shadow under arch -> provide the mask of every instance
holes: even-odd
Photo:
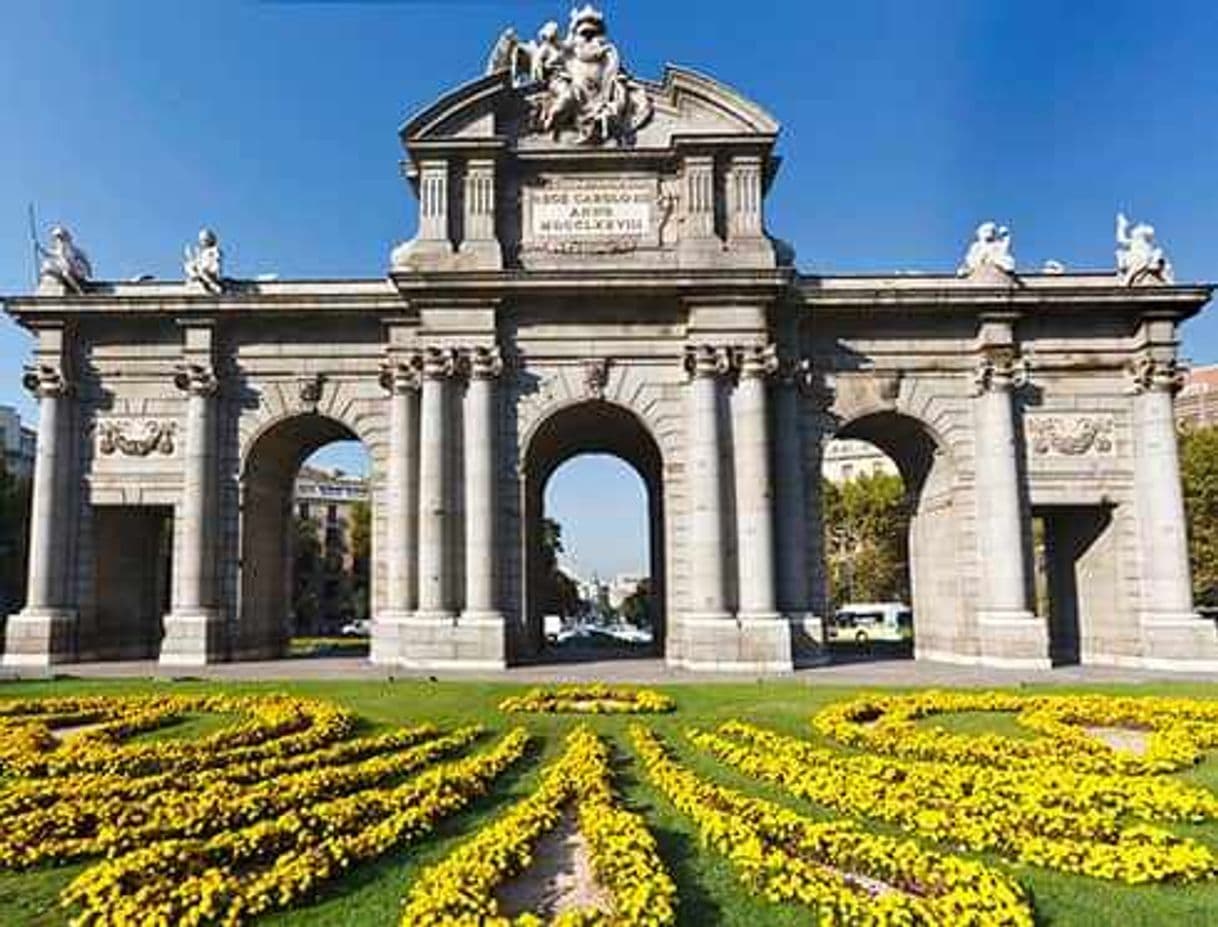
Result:
[[[538,660],[545,657],[541,592],[544,575],[541,551],[544,490],[551,476],[562,464],[579,455],[597,453],[613,455],[637,471],[646,488],[648,503],[648,534],[651,613],[653,617],[652,655],[662,657],[666,630],[665,521],[663,485],[663,462],[659,445],[643,421],[631,410],[606,399],[589,399],[561,407],[542,419],[527,437],[522,463],[524,584],[521,613],[524,617],[523,639],[519,643],[517,659]]]
[[[335,441],[362,440],[348,425],[320,413],[302,412],[276,419],[261,429],[248,443],[240,470],[240,540],[237,621],[232,645],[235,659],[265,659],[285,656],[290,635],[294,548],[292,528],[294,484],[302,464],[320,448]]]
[[[891,409],[866,412],[841,424],[832,437],[866,441],[881,450],[893,460],[904,482],[910,521],[908,537],[909,578],[915,630],[915,657],[950,653],[967,624],[960,581],[960,537],[955,492],[955,466],[949,446],[933,428],[918,418]]]

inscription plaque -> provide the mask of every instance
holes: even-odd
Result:
[[[626,251],[656,243],[657,190],[656,181],[621,177],[592,181],[554,179],[542,186],[528,190],[526,200],[525,245],[546,251],[588,253]]]

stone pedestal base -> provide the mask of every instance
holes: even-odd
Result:
[[[498,613],[463,614],[386,612],[375,618],[372,629],[371,660],[374,664],[433,670],[501,670],[506,668],[506,631],[503,617]]]
[[[689,615],[681,618],[678,632],[681,639],[680,656],[674,663],[684,669],[703,672],[788,673],[793,671],[791,624],[776,613],[768,616],[752,616],[741,618]]]
[[[464,270],[498,270],[503,268],[502,252],[498,241],[494,239],[486,240],[471,240],[467,239],[461,243],[456,255],[455,262],[458,268]]]
[[[829,663],[829,656],[826,644],[824,625],[822,617],[809,613],[784,615],[789,624],[793,662],[797,665],[806,667]]]
[[[172,612],[164,616],[165,633],[161,643],[159,662],[160,666],[202,666],[223,661],[225,657],[223,634],[224,628],[218,612],[212,608],[188,612]]]
[[[1178,671],[1218,672],[1218,626],[1194,613],[1169,614],[1157,613],[1143,613],[1140,617],[1143,655],[1138,662],[1145,668]]]
[[[31,667],[46,666],[73,661],[77,658],[76,649],[76,634],[77,612],[73,609],[48,608],[44,609],[26,609],[7,618],[3,659],[3,665],[15,667]]]
[[[1049,639],[1047,621],[1027,611],[978,611],[978,634],[980,642],[979,664],[1002,668],[1031,669],[1047,669],[1051,667]]]

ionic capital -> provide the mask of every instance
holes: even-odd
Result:
[[[1147,355],[1141,355],[1131,361],[1127,370],[1133,393],[1154,392],[1166,392],[1173,395],[1181,389],[1184,384],[1186,368],[1174,358],[1159,360]]]
[[[422,357],[417,353],[410,353],[386,360],[382,363],[379,376],[380,385],[391,394],[402,395],[419,389],[421,384]]]
[[[973,374],[973,384],[977,396],[989,392],[1008,392],[1025,387],[1029,382],[1029,366],[1027,360],[1011,351],[989,351],[979,359]]]
[[[55,365],[47,364],[26,365],[22,380],[23,386],[37,398],[57,398],[69,395],[72,390],[72,385],[61,368]]]
[[[427,380],[439,380],[455,377],[461,372],[462,364],[461,352],[457,348],[432,346],[425,349],[422,354],[422,379]]]
[[[733,369],[733,353],[730,347],[722,345],[700,344],[687,346],[684,362],[685,368],[693,378],[722,377],[731,373]]]
[[[207,397],[213,395],[217,392],[219,384],[212,365],[189,362],[185,362],[178,365],[175,371],[173,379],[175,387],[191,395]]]
[[[497,346],[480,346],[470,349],[468,356],[469,375],[471,379],[482,380],[487,380],[496,378],[502,374],[504,365],[500,351]]]
[[[752,345],[739,349],[737,356],[741,378],[746,379],[763,379],[771,376],[779,372],[780,366],[776,346],[771,343],[760,345]]]

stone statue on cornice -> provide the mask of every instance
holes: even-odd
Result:
[[[88,258],[83,249],[76,245],[71,234],[67,228],[55,225],[50,232],[51,245],[47,248],[36,242],[37,254],[42,258],[39,269],[40,284],[49,283],[53,286],[57,284],[73,294],[81,295],[92,274],[92,268]]]
[[[1011,238],[1009,229],[987,220],[977,227],[974,238],[958,271],[959,276],[972,279],[981,276],[1001,275],[1007,277],[1013,277],[1015,270],[1015,259],[1011,252]]]
[[[205,228],[199,232],[196,246],[185,247],[183,268],[188,285],[193,285],[209,293],[217,294],[223,291],[223,255],[216,235],[211,229]]]
[[[1122,212],[1117,214],[1116,239],[1120,246],[1116,252],[1117,270],[1123,284],[1131,286],[1149,283],[1169,284],[1174,281],[1172,268],[1163,250],[1155,243],[1155,231],[1152,225],[1141,223],[1132,224]]]

